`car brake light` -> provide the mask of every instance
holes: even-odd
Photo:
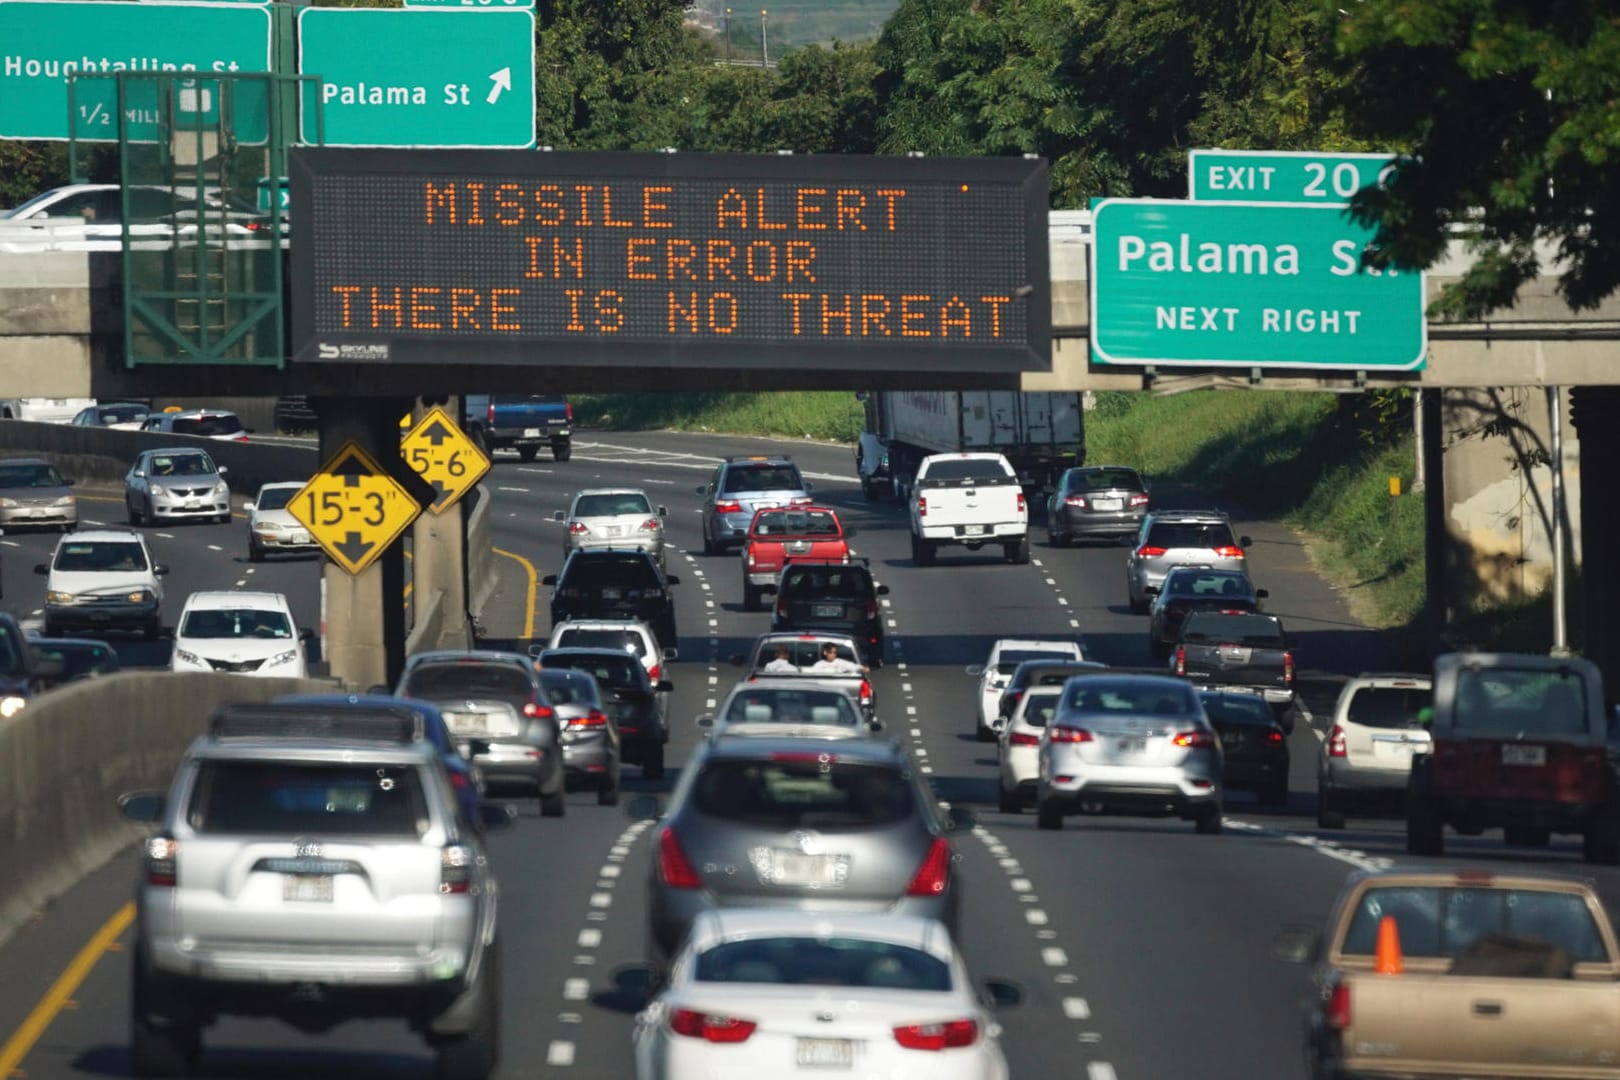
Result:
[[[1215,746],[1215,740],[1212,733],[1205,731],[1179,733],[1172,737],[1171,741],[1174,746],[1185,748],[1207,748]]]
[[[1082,743],[1094,741],[1094,736],[1087,730],[1082,728],[1062,726],[1056,726],[1050,729],[1050,741],[1054,743]]]
[[[666,826],[660,831],[658,845],[658,867],[660,878],[667,887],[682,889],[697,889],[702,887],[702,881],[688,860],[673,829]]]
[[[574,521],[569,524],[569,533],[576,535],[584,534],[589,531],[587,526],[578,521]]]
[[[715,508],[715,512],[721,514],[727,514],[738,513],[742,510],[739,502],[732,501],[730,502],[717,502]]]
[[[470,846],[458,844],[445,845],[441,852],[441,882],[439,891],[443,894],[467,894],[471,892],[474,861],[476,857],[474,851]]]
[[[573,419],[573,412],[571,403],[565,403],[565,419],[571,422]]]
[[[927,897],[943,895],[948,885],[952,852],[948,841],[943,837],[935,837],[927,854],[906,890],[906,895]]]
[[[1163,547],[1145,545],[1137,548],[1136,555],[1140,558],[1149,558],[1161,556],[1165,554],[1167,549]]]
[[[233,441],[246,443],[250,441],[248,435],[243,434],[236,437]]]
[[[751,546],[746,552],[745,559],[747,566],[751,569],[757,565],[756,556]]]
[[[571,719],[567,726],[572,729],[602,727],[607,725],[608,717],[599,709],[592,708],[585,716]]]
[[[1332,988],[1326,1012],[1326,1019],[1329,1026],[1336,1030],[1347,1030],[1351,1024],[1351,1008],[1349,983],[1339,982]]]
[[[947,1022],[900,1026],[894,1027],[893,1032],[897,1043],[906,1049],[932,1051],[971,1046],[978,1040],[978,1024],[972,1019],[961,1019]]]
[[[863,678],[859,692],[860,704],[864,706],[868,706],[872,703],[873,693],[871,685],[869,681]]]
[[[1327,742],[1329,756],[1339,758],[1347,757],[1347,735],[1342,727],[1336,724],[1330,730]]]
[[[873,601],[868,601],[865,611],[865,617],[868,619],[874,619],[878,618],[879,612],[877,603],[874,599]]]
[[[1279,746],[1283,744],[1285,738],[1284,734],[1279,730],[1273,729],[1266,732],[1265,737],[1266,743],[1271,746]]]
[[[1284,653],[1284,671],[1283,678],[1285,682],[1290,683],[1294,682],[1295,668],[1294,658],[1291,651]]]
[[[492,428],[495,423],[496,409],[493,397],[492,396],[488,405],[487,414],[487,422]]]
[[[1083,509],[1087,507],[1087,502],[1085,498],[1081,496],[1069,496],[1064,501],[1067,506]]]
[[[655,664],[648,671],[649,680],[655,684],[661,679],[661,667]]]
[[[1009,745],[1017,747],[1027,747],[1038,746],[1039,742],[1039,736],[1031,733],[1023,732],[1009,734]]]
[[[745,1042],[757,1028],[755,1022],[688,1009],[676,1009],[670,1014],[669,1027],[676,1034],[688,1037],[699,1038],[712,1043],[733,1044]]]
[[[926,517],[927,513],[927,501],[925,496],[919,496],[917,501],[918,517]]]
[[[525,717],[533,719],[550,718],[554,716],[554,711],[550,706],[531,703],[524,704],[523,713]]]
[[[1179,676],[1185,676],[1186,672],[1186,651],[1185,646],[1178,646],[1175,653],[1175,673]]]
[[[458,790],[467,790],[471,783],[466,774],[459,771],[451,771],[449,774],[452,786]]]
[[[789,602],[785,599],[779,599],[775,609],[776,616],[780,618],[787,618],[789,613]]]
[[[1026,500],[1024,494],[1020,491],[1017,496],[1017,509],[1020,514],[1027,512]]]
[[[1240,558],[1244,557],[1244,550],[1240,547],[1233,545],[1227,545],[1214,548],[1215,555],[1226,558]]]
[[[647,518],[637,527],[641,531],[656,531],[659,526],[657,518]]]
[[[1133,507],[1148,505],[1150,500],[1148,495],[1144,494],[1135,494],[1130,497],[1130,505]]]
[[[147,839],[145,846],[145,871],[147,884],[159,887],[174,887],[177,883],[177,866],[178,844],[173,838],[166,836],[155,836]]]

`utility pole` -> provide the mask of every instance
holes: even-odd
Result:
[[[731,62],[731,24],[732,8],[726,7],[724,13],[725,60],[728,67]]]
[[[1569,656],[1567,635],[1565,543],[1565,508],[1566,500],[1563,466],[1562,413],[1562,387],[1549,385],[1546,389],[1550,426],[1549,440],[1552,496],[1550,537],[1553,563],[1552,600],[1552,656]]]
[[[761,17],[762,67],[769,67],[767,35],[767,11],[763,8],[760,13]]]

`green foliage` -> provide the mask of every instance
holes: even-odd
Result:
[[[571,400],[579,424],[618,430],[684,430],[756,435],[772,435],[852,442],[858,437],[863,421],[863,408],[851,392],[820,392],[627,394],[574,396]]]

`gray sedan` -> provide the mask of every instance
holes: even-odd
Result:
[[[216,466],[210,455],[201,449],[185,448],[165,448],[142,451],[125,477],[125,501],[129,524],[134,525],[180,519],[230,522],[230,491],[224,479],[226,469]]]
[[[577,493],[568,512],[556,511],[552,519],[564,524],[563,558],[575,550],[590,547],[643,550],[652,555],[660,564],[664,564],[664,525],[668,509],[662,505],[654,508],[645,492],[635,489],[587,489]]]
[[[64,478],[54,465],[40,459],[24,458],[0,461],[0,525],[13,528],[28,526],[59,528],[64,532],[76,527],[78,520],[77,500],[71,489],[73,482]]]
[[[1048,543],[1055,547],[1066,546],[1071,540],[1105,536],[1119,536],[1136,532],[1148,510],[1150,499],[1148,483],[1132,468],[1120,466],[1087,466],[1065,470],[1048,501],[1047,531]]]
[[[599,685],[592,675],[584,671],[552,668],[540,671],[540,680],[559,728],[566,779],[571,785],[592,787],[596,792],[599,805],[616,805],[619,799],[621,769],[620,734],[611,709],[604,703]]]

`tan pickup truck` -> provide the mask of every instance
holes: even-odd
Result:
[[[1279,956],[1301,962],[1316,958],[1318,997],[1307,1020],[1309,1058],[1315,1080],[1366,1078],[1552,1078],[1584,1080],[1620,1078],[1620,952],[1613,929],[1592,888],[1581,881],[1548,876],[1464,871],[1442,873],[1395,870],[1354,876],[1336,904],[1325,934],[1311,943],[1299,938],[1279,940]]]

